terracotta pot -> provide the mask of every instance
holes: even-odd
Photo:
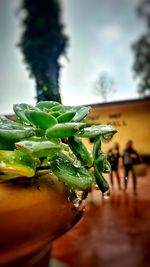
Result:
[[[50,251],[53,241],[71,228],[82,216],[83,211],[81,207],[75,208],[72,202],[68,200],[69,190],[55,177],[51,173],[40,176],[38,179],[36,178],[31,179],[30,182],[22,181],[21,179],[14,184],[10,182],[0,184],[0,267],[10,266],[13,267],[47,267],[50,257]]]

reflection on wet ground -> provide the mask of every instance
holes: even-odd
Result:
[[[146,177],[138,177],[138,195],[134,196],[132,192],[132,185],[130,180],[126,194],[122,191],[118,191],[117,186],[111,191],[111,196],[107,199],[103,199],[99,191],[94,191],[89,197],[86,204],[86,209],[84,217],[81,220],[73,229],[56,241],[55,241],[52,253],[52,257],[71,267],[131,267],[150,267],[150,166]]]

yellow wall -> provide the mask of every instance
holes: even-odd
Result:
[[[90,113],[88,116],[88,121],[93,122],[91,123],[109,124],[113,125],[116,129],[118,131],[113,138],[112,141],[106,144],[103,144],[103,150],[106,151],[111,147],[114,142],[119,142],[121,151],[122,152],[125,146],[126,142],[130,139],[132,139],[134,144],[135,149],[141,154],[146,155],[150,155],[150,99],[144,99],[146,100],[141,100],[121,102],[111,103],[99,105],[93,105]],[[88,142],[88,143],[90,147],[90,143]]]

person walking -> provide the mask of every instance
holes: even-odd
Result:
[[[126,143],[126,146],[124,152],[123,158],[124,168],[124,191],[126,191],[129,177],[130,173],[131,173],[133,185],[133,191],[136,196],[137,192],[137,181],[136,176],[133,169],[133,165],[139,162],[139,156],[136,150],[134,149],[133,142],[134,141],[130,140]]]
[[[114,143],[114,144],[110,150],[109,150],[107,154],[107,158],[110,163],[111,167],[111,171],[112,170],[110,174],[110,182],[113,189],[114,185],[114,175],[117,179],[117,182],[119,190],[121,190],[120,177],[118,168],[119,166],[119,162],[121,157],[120,154],[119,149],[119,145],[118,143]]]

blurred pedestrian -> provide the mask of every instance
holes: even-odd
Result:
[[[130,173],[131,174],[133,185],[133,190],[134,194],[137,194],[137,181],[136,176],[133,169],[133,165],[138,163],[139,161],[139,156],[136,150],[134,149],[133,142],[134,141],[130,140],[126,143],[126,146],[124,152],[123,158],[124,168],[124,191],[126,191],[129,177]]]
[[[121,158],[119,150],[119,145],[118,143],[114,143],[114,144],[110,150],[109,150],[107,154],[107,158],[110,163],[111,167],[111,171],[112,170],[110,174],[110,182],[113,189],[114,186],[114,175],[117,179],[117,182],[119,190],[121,190],[120,178],[119,171],[119,163]]]

